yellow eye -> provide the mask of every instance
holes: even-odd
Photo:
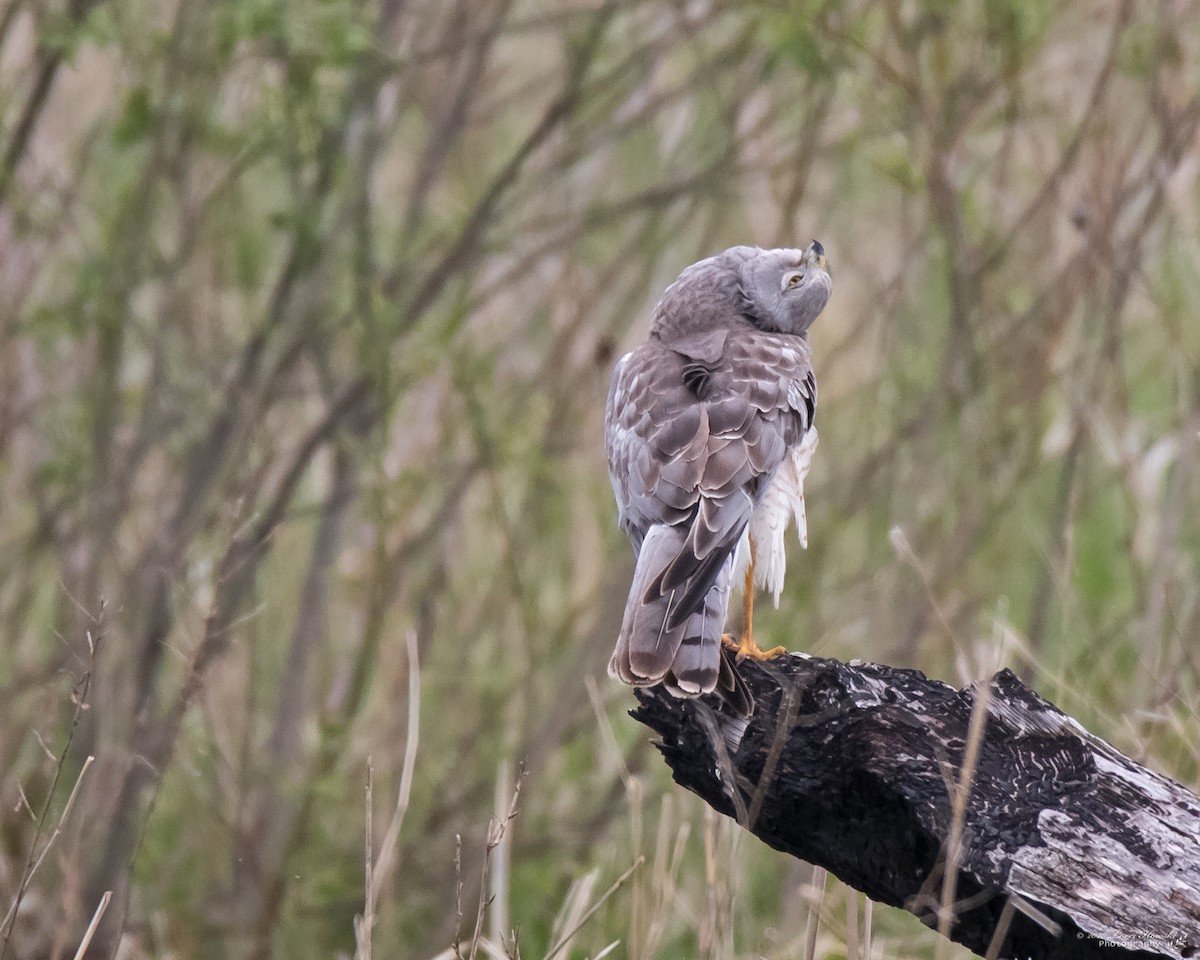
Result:
[[[787,287],[793,287],[802,281],[802,275],[798,273],[794,273],[787,278]]]

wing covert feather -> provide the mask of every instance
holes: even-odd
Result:
[[[606,441],[612,482],[620,512],[620,522],[638,549],[647,530],[655,524],[688,525],[683,548],[651,583],[648,591],[680,591],[681,600],[673,608],[668,626],[683,622],[698,609],[725,560],[736,547],[757,500],[786,455],[811,424],[816,397],[807,342],[797,337],[763,333],[747,325],[706,340],[705,367],[710,371],[702,400],[687,384],[683,368],[695,359],[652,338],[620,361],[615,372],[606,410]],[[720,357],[712,357],[712,343],[720,342]]]

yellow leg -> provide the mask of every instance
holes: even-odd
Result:
[[[728,635],[723,636],[723,640],[731,649],[735,650],[739,661],[748,658],[761,661],[773,658],[787,653],[786,647],[778,646],[766,651],[760,650],[753,638],[754,571],[755,563],[755,542],[753,536],[748,536],[750,556],[745,579],[743,598],[743,629],[740,640],[736,642]]]

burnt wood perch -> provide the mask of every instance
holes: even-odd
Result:
[[[792,655],[763,664],[746,661],[739,668],[758,701],[750,721],[724,714],[716,697],[680,701],[660,688],[641,689],[633,716],[660,734],[660,748],[677,782],[775,848],[823,867],[877,901],[906,909],[937,929],[947,865],[958,862],[949,936],[980,955],[1013,958],[1200,958],[1200,799],[1177,783],[1138,765],[1003,671],[985,687],[953,688],[915,671]],[[980,703],[975,751],[966,750],[975,704]],[[964,758],[975,752],[975,774],[964,778]],[[953,799],[968,784],[965,800],[956,819]],[[950,850],[957,823],[958,855]]]

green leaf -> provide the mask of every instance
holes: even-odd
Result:
[[[143,86],[138,86],[129,91],[125,99],[121,114],[113,130],[113,142],[119,146],[130,146],[144,139],[151,131],[154,121],[154,112],[148,90]]]

